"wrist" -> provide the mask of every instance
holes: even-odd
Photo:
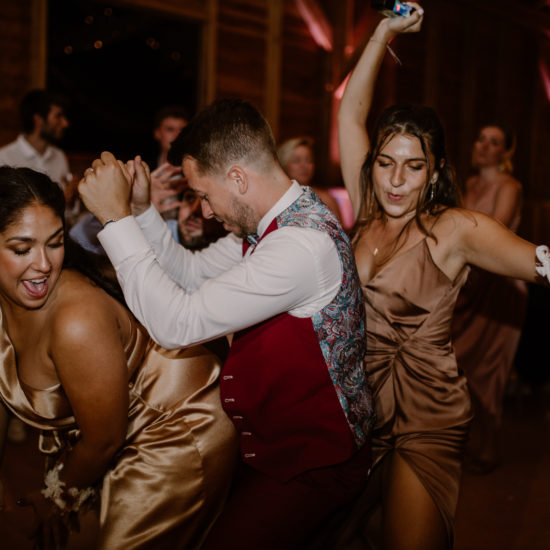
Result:
[[[124,212],[121,212],[102,215],[103,216],[96,216],[103,227],[109,224],[120,220],[132,214],[129,210]]]
[[[151,207],[151,202],[148,203],[138,204],[132,204],[131,208],[132,212],[132,215],[136,217],[142,214]]]
[[[387,18],[382,20],[373,33],[371,38],[379,41],[388,43],[395,37],[397,33],[391,30],[388,26],[391,20]]]

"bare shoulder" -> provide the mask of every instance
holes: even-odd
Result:
[[[111,331],[117,326],[118,313],[112,299],[102,290],[81,274],[70,270],[64,270],[58,283],[56,301],[56,305],[52,313],[51,323],[53,343],[74,344],[85,339],[89,339],[92,332],[95,339],[106,331]]]
[[[476,225],[478,212],[458,207],[453,207],[451,208],[446,208],[433,217],[432,230],[436,238],[441,236],[442,237],[456,232],[466,228],[470,228]]]
[[[499,187],[501,190],[505,190],[509,192],[522,193],[522,186],[520,182],[514,177],[510,174],[504,172],[500,174],[499,173],[498,182]]]

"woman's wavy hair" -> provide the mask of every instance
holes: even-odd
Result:
[[[361,179],[362,201],[358,217],[352,231],[353,236],[358,237],[382,211],[381,207],[375,194],[372,179],[372,169],[375,161],[383,148],[395,135],[409,135],[418,138],[428,164],[428,177],[419,195],[414,219],[419,227],[426,235],[431,236],[430,230],[424,226],[421,216],[426,213],[438,215],[446,208],[461,205],[461,197],[454,170],[447,161],[444,130],[438,117],[432,108],[424,106],[396,105],[384,110],[377,121],[374,129],[371,149],[367,155],[361,170]],[[430,179],[435,170],[439,171],[436,183],[431,183]]]
[[[50,208],[62,222],[65,234],[64,239],[64,247],[65,251],[63,267],[77,270],[87,277],[120,302],[124,303],[123,295],[113,270],[109,263],[100,256],[90,253],[68,237],[64,218],[65,206],[65,200],[62,190],[47,175],[28,168],[15,168],[7,166],[0,166],[0,232],[4,232],[9,226],[17,222],[23,210],[34,204],[39,204]]]

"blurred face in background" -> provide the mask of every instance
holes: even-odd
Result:
[[[508,158],[510,152],[506,148],[506,136],[501,128],[494,126],[483,127],[474,143],[472,154],[472,165],[476,168],[480,168],[494,166],[498,166]]]
[[[296,180],[302,185],[309,185],[313,177],[315,168],[312,149],[306,145],[298,145],[293,151],[285,167],[285,170],[289,177]]]
[[[58,142],[63,136],[66,129],[69,125],[69,122],[62,107],[58,105],[52,104],[49,112],[45,120],[41,117],[37,115],[39,122],[41,125],[40,132],[40,136],[47,141],[51,143]]]
[[[200,200],[196,193],[188,187],[182,194],[177,220],[178,224],[178,230],[181,244],[187,248],[194,248],[202,243],[204,234],[204,219],[202,215]]]
[[[170,116],[163,119],[161,123],[154,131],[154,138],[159,144],[161,151],[165,153],[169,150],[171,144],[176,138],[182,129],[187,125],[187,121],[183,118],[171,117]]]

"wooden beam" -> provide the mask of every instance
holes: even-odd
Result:
[[[32,0],[31,14],[30,59],[30,64],[29,68],[30,74],[30,82],[31,88],[46,88],[47,54],[47,42],[48,4],[47,0]]]
[[[198,101],[197,106],[199,110],[203,108],[214,100],[216,96],[216,74],[217,42],[218,22],[218,0],[206,0],[207,6],[207,16],[203,25],[201,36],[201,50],[199,74]]]
[[[192,3],[184,1],[172,0],[111,0],[112,6],[121,6],[134,9],[137,8],[164,13],[169,13],[191,19],[206,21],[209,16],[209,0],[196,0]]]
[[[265,85],[265,115],[271,126],[274,135],[277,140],[278,136],[280,107],[281,87],[281,73],[282,41],[281,34],[283,10],[283,0],[269,0],[268,5],[268,25],[266,39],[266,62]]]

